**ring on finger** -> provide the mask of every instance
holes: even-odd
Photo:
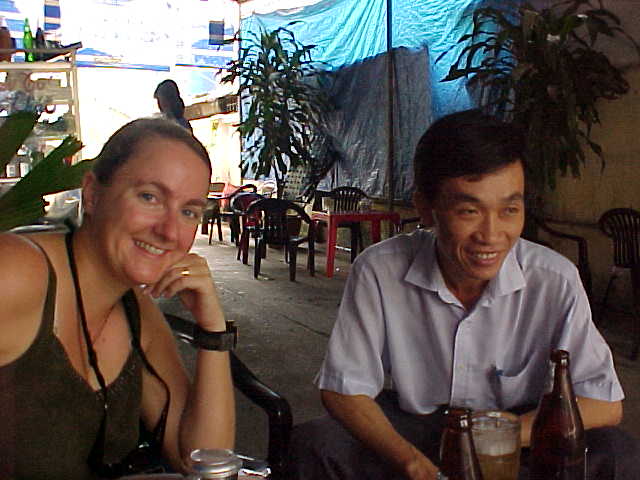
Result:
[[[180,272],[181,277],[182,276],[189,276],[190,274],[190,270],[188,268],[186,268],[184,269]]]

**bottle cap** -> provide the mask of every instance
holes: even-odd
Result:
[[[190,453],[191,463],[191,467],[194,472],[207,479],[213,479],[236,478],[239,471],[242,466],[242,460],[236,456],[232,450],[224,449],[198,449]]]

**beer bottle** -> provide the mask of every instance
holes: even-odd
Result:
[[[586,476],[586,447],[584,429],[581,417],[573,390],[569,368],[569,352],[561,350],[555,350],[551,355],[551,360],[553,367],[553,385],[550,391],[546,392],[542,395],[532,427],[531,442],[530,480],[584,480]]]
[[[6,25],[4,17],[0,15],[0,49],[8,50],[12,48],[12,41],[10,32]],[[11,52],[0,52],[0,61],[11,61]]]
[[[446,412],[446,425],[441,439],[440,452],[441,469],[438,478],[449,480],[483,480],[471,433],[471,410],[464,408],[450,407]]]
[[[23,34],[23,48],[29,50],[34,48],[34,41],[32,33],[30,27],[29,22],[27,17],[24,21]],[[27,52],[25,54],[25,60],[28,62],[34,62],[35,58],[33,52]]]

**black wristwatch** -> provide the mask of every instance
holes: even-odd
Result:
[[[237,328],[233,322],[226,321],[226,331],[222,332],[212,332],[202,329],[197,323],[194,328],[193,343],[197,348],[216,351],[227,351],[235,349],[237,342]]]

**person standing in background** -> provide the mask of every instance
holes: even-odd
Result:
[[[189,122],[184,116],[185,106],[180,94],[178,86],[173,80],[168,79],[159,83],[154,92],[154,98],[157,100],[159,109],[166,118],[173,121],[192,132],[192,128]]]

